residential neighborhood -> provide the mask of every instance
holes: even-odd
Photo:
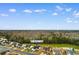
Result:
[[[76,54],[79,54],[79,50],[76,51],[76,49],[73,48],[61,47],[61,48],[57,48],[57,47],[50,47],[50,46],[45,46],[45,47],[40,46],[40,44],[35,44],[35,45],[32,45],[32,44],[21,44],[17,42],[12,42],[7,40],[8,39],[0,38],[0,55],[76,55]],[[77,51],[78,51],[78,52]],[[76,52],[77,52],[77,53]]]

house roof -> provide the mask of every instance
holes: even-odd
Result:
[[[1,53],[5,52],[9,50],[10,49],[2,46],[0,46],[0,53]]]

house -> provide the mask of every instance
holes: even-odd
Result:
[[[0,47],[0,55],[2,55],[7,54],[5,53],[11,50],[5,47],[1,46]]]
[[[31,43],[43,43],[45,41],[41,40],[31,40]]]

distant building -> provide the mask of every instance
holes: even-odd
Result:
[[[45,41],[41,40],[31,40],[31,43],[43,43]]]

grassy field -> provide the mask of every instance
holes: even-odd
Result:
[[[41,46],[45,46],[56,47],[65,47],[72,48],[79,49],[79,46],[70,44],[38,44]],[[36,44],[31,44],[34,45]]]

